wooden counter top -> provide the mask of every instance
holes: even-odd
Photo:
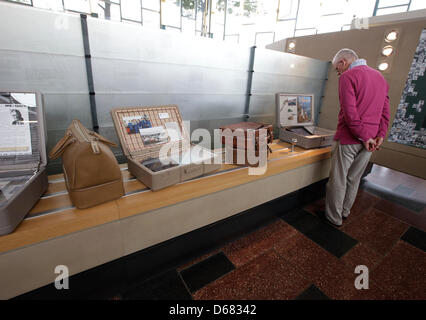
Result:
[[[191,199],[203,196],[257,180],[289,170],[303,166],[329,158],[331,153],[331,147],[308,150],[295,147],[295,152],[291,153],[288,148],[289,144],[275,139],[271,147],[274,152],[269,156],[266,172],[262,175],[248,175],[248,167],[223,164],[221,169],[204,176],[197,178],[154,192],[149,189],[142,183],[134,178],[127,169],[127,164],[121,165],[126,195],[118,200],[112,201],[90,208],[81,210],[74,207],[67,194],[62,174],[49,176],[49,186],[47,191],[32,209],[25,219],[12,234],[0,236],[0,254],[9,251],[50,239],[97,226],[185,201]]]

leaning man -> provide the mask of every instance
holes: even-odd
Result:
[[[349,49],[341,49],[334,57],[332,63],[339,77],[339,91],[340,109],[336,134],[334,138],[335,142],[332,154],[330,174],[326,189],[326,208],[324,217],[326,221],[336,226],[342,226],[342,220],[348,217],[356,197],[361,177],[369,161],[373,151],[377,150],[382,143],[387,132],[389,121],[389,99],[388,94],[389,86],[380,72],[368,66],[364,59],[359,59],[356,53]]]

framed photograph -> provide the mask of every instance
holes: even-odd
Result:
[[[36,93],[28,93],[0,92],[0,156],[32,155],[32,149],[31,130],[30,123],[35,122],[30,120],[30,115],[37,106],[36,97]]]
[[[277,93],[276,96],[277,119],[277,123],[278,127],[305,126],[309,126],[314,124],[314,112],[313,108],[314,102],[314,98],[313,94],[297,94]]]
[[[146,115],[136,115],[134,116],[126,116],[122,118],[123,120],[124,125],[128,134],[139,134],[141,129],[149,128],[153,127],[150,118]]]

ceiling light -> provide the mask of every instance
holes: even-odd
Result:
[[[387,42],[391,42],[397,39],[398,34],[396,30],[395,32],[394,30],[390,32],[386,35],[385,39]]]
[[[389,68],[389,64],[387,62],[383,62],[379,64],[378,68],[380,71],[384,71],[388,69]]]
[[[390,46],[385,46],[382,50],[382,55],[386,56],[390,56],[393,53],[394,49],[393,47],[389,45]]]

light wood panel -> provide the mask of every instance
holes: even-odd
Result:
[[[41,216],[36,218],[23,221],[13,233],[6,235],[0,237],[0,253],[8,251],[50,239],[111,222],[119,219],[117,203],[115,201],[111,201],[91,208],[81,210],[74,208],[50,215]]]
[[[268,162],[267,170],[264,175],[248,175],[248,168],[232,171],[225,174],[212,176],[197,180],[176,185],[169,187],[162,192],[160,191],[143,193],[136,196],[125,197],[117,200],[120,214],[120,218],[123,218],[149,211],[193,198],[203,196],[208,194],[267,177],[278,173],[325,159],[330,157],[330,148],[311,150],[299,155],[275,161]]]
[[[224,171],[241,167],[224,163],[221,170],[217,171],[212,175],[175,185],[159,191],[138,193],[91,208],[80,210],[76,208],[66,209],[55,213],[24,220],[13,233],[0,237],[0,253],[35,243],[100,225],[134,215],[171,205],[250,182],[326,159],[330,157],[331,148],[307,150],[296,148],[294,153],[289,157],[281,158],[289,154],[289,150],[279,150],[290,145],[281,141],[276,143],[271,148],[276,151],[269,156],[267,170],[264,175],[248,175],[248,167],[226,172]],[[62,208],[72,206],[67,194],[52,196],[39,201],[31,211],[31,215]],[[126,192],[129,192],[146,188],[139,180],[125,181]],[[59,179],[57,174],[54,179]]]

